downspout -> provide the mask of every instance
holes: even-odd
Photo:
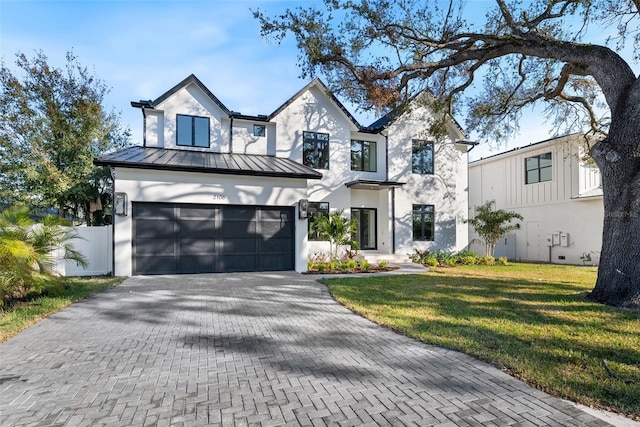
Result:
[[[140,107],[141,108],[143,116],[143,147],[147,148],[146,147],[146,127],[147,129],[146,122],[147,117],[146,115],[146,111],[144,105]]]
[[[391,234],[392,250],[392,254],[396,254],[396,231],[395,208],[395,187],[392,186],[391,189]],[[389,182],[389,159],[388,134],[383,136],[385,137],[385,181]]]
[[[109,167],[110,174],[112,179],[112,237],[112,246],[111,250],[112,254],[112,268],[111,277],[115,277],[115,216],[116,218],[115,211],[115,183],[116,179],[115,174],[115,167]]]
[[[230,126],[229,133],[230,131],[229,138],[229,152],[230,154],[233,153],[233,147],[232,149],[233,141],[233,113],[231,113],[229,117],[230,117]]]

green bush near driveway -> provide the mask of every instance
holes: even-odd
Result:
[[[640,420],[640,313],[612,308],[587,301],[584,296],[593,288],[597,273],[596,268],[518,263],[511,263],[507,266],[460,265],[455,268],[433,268],[431,272],[423,274],[359,278],[338,278],[325,280],[334,298],[345,306],[378,323],[427,343],[461,351],[493,364],[520,379],[551,394],[587,405],[615,411]]]

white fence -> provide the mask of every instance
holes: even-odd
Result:
[[[63,250],[57,250],[55,271],[59,274],[65,276],[93,276],[110,274],[112,270],[112,226],[106,226],[92,227],[80,226],[74,228],[80,238],[71,241],[74,248],[84,255],[88,263],[87,269],[84,269],[73,262],[63,260]]]

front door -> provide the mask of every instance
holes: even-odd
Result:
[[[357,223],[356,231],[352,237],[353,240],[358,242],[361,250],[373,250],[377,249],[377,238],[376,240],[377,232],[377,213],[376,209],[368,208],[351,208],[351,218]]]

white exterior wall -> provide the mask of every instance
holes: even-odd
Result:
[[[218,205],[279,206],[296,207],[296,218],[298,201],[306,197],[307,179],[272,178],[245,176],[212,174],[189,172],[155,171],[136,169],[116,168],[116,192],[125,192],[128,197],[128,216],[115,216],[115,257],[116,267],[115,276],[132,276],[132,202],[192,203]],[[304,272],[307,268],[307,220],[296,220],[295,229],[295,271]]]
[[[389,156],[389,179],[407,183],[396,191],[395,197],[396,209],[396,254],[411,254],[416,249],[455,251],[463,249],[467,244],[467,227],[465,223],[468,203],[467,182],[467,146],[460,144],[454,144],[451,138],[462,138],[462,133],[450,128],[450,138],[434,143],[434,174],[421,175],[412,173],[412,143],[413,139],[426,140],[435,140],[426,131],[426,124],[433,118],[426,107],[418,107],[407,113],[391,125],[388,130]],[[413,241],[412,214],[414,204],[434,205],[435,219],[434,241]]]
[[[579,140],[575,135],[551,140],[471,163],[469,167],[470,197],[470,217],[475,216],[475,207],[489,200],[496,200],[496,208],[515,211],[524,217],[524,221],[514,221],[520,223],[520,228],[512,232],[515,243],[515,257],[519,260],[540,261],[567,264],[584,264],[581,258],[586,252],[595,264],[599,262],[604,214],[600,186],[600,176],[597,166],[582,161]],[[552,152],[552,180],[540,183],[525,184],[525,158]],[[549,253],[548,239],[551,234],[560,232],[569,233],[568,246],[554,245]],[[471,248],[484,254],[484,246],[474,243]],[[472,239],[479,238],[471,226],[468,231]],[[593,197],[582,197],[588,193]]]

